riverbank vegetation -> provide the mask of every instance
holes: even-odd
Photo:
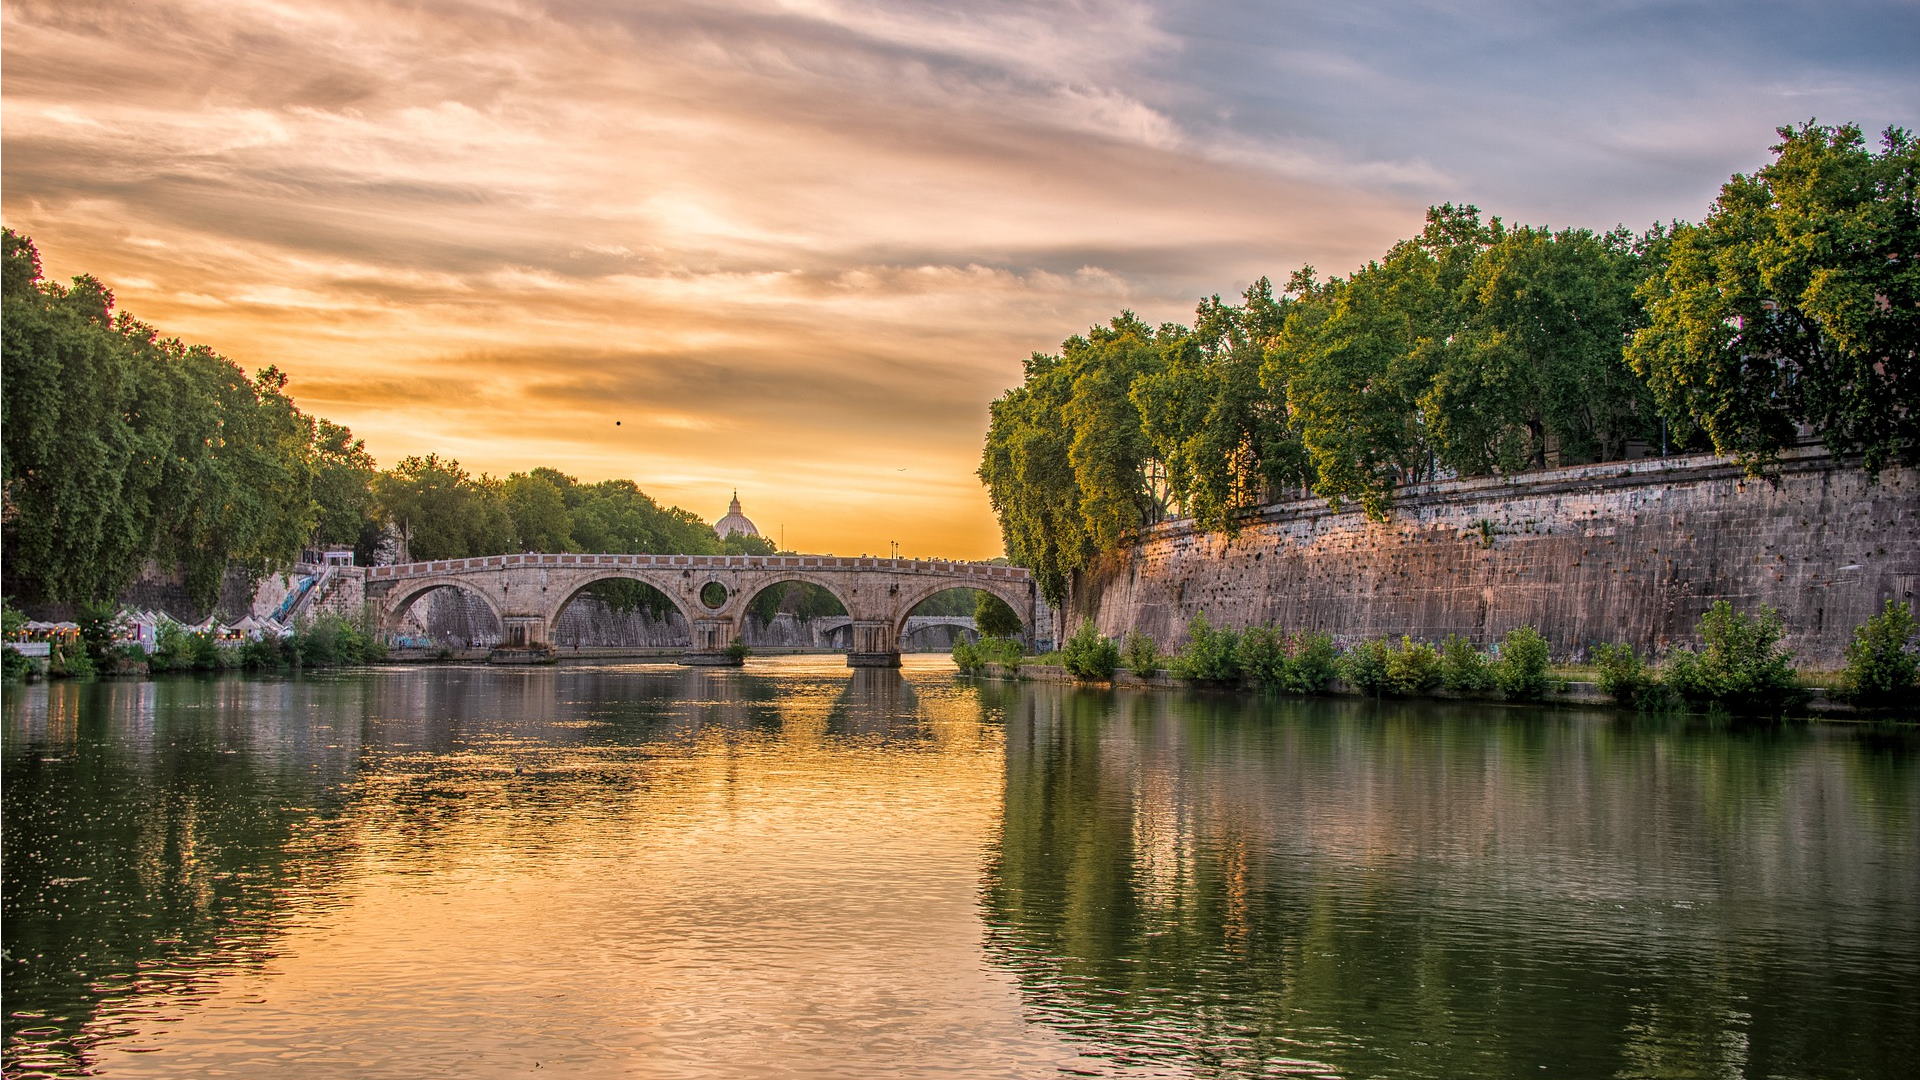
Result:
[[[1235,303],[1202,299],[1192,325],[1150,324],[1128,311],[1027,361],[1024,382],[994,402],[979,473],[999,518],[1010,558],[1032,569],[1050,603],[1063,602],[1073,572],[1169,515],[1231,533],[1245,511],[1274,499],[1309,495],[1385,517],[1398,486],[1437,478],[1480,476],[1687,449],[1733,454],[1759,475],[1808,427],[1836,452],[1861,453],[1867,469],[1920,461],[1920,204],[1920,142],[1894,128],[1872,149],[1856,126],[1783,128],[1771,164],[1729,180],[1703,223],[1658,225],[1640,233],[1512,226],[1469,205],[1432,207],[1424,229],[1342,280],[1303,266],[1278,291],[1263,277]]]
[[[25,604],[77,605],[114,598],[150,565],[181,580],[198,604],[211,605],[229,569],[256,577],[293,562],[303,548],[356,547],[364,564],[378,551],[424,560],[519,551],[700,554],[771,553],[773,545],[759,537],[718,538],[699,514],[658,503],[628,479],[583,482],[552,468],[534,468],[502,478],[474,474],[440,456],[408,457],[384,471],[348,428],[302,412],[288,393],[286,377],[271,365],[251,375],[210,348],[169,337],[117,307],[109,286],[87,274],[64,284],[44,278],[33,241],[8,229],[4,233],[4,383],[0,387],[0,482],[5,488],[6,595]]]
[[[1215,627],[1200,613],[1189,622],[1184,643],[1169,655],[1138,629],[1117,641],[1101,634],[1091,620],[1084,620],[1056,653],[1036,658],[1021,656],[1016,642],[1000,638],[955,645],[954,656],[963,673],[980,673],[995,663],[1015,673],[1023,663],[1057,663],[1078,681],[1104,682],[1123,670],[1144,678],[1163,674],[1193,683],[1293,694],[1321,694],[1337,686],[1373,696],[1416,697],[1435,694],[1536,702],[1567,686],[1564,669],[1554,667],[1547,639],[1531,626],[1516,627],[1485,651],[1460,635],[1449,635],[1437,645],[1403,636],[1352,641],[1342,648],[1326,633],[1257,626],[1239,630]],[[1744,713],[1776,713],[1806,698],[1810,685],[1794,667],[1779,614],[1768,607],[1746,614],[1719,600],[1702,617],[1694,632],[1705,643],[1700,650],[1677,649],[1656,664],[1629,645],[1602,643],[1590,650],[1588,670],[1599,690],[1624,705],[1656,710],[1695,706]],[[1888,601],[1884,611],[1854,630],[1846,669],[1839,674],[1833,697],[1868,710],[1909,707],[1920,686],[1920,633],[1909,605]]]

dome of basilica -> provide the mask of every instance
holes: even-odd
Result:
[[[748,536],[760,536],[759,532],[751,520],[744,516],[741,510],[741,504],[736,491],[730,503],[728,513],[714,525],[715,534],[723,539],[734,534],[740,534]]]

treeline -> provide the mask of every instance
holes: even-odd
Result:
[[[87,274],[66,285],[44,279],[34,243],[6,229],[3,274],[4,378],[0,380],[0,528],[4,529],[6,595],[22,602],[81,604],[112,599],[150,563],[179,573],[198,602],[211,603],[229,567],[257,576],[294,561],[303,547],[356,546],[364,562],[382,547],[397,547],[412,559],[436,559],[522,550],[708,554],[770,551],[765,541],[737,536],[723,544],[696,514],[656,502],[626,479],[587,484],[544,467],[497,480],[436,457],[408,458],[384,472],[348,428],[303,413],[285,392],[286,378],[271,366],[253,376],[209,348],[166,337],[115,306],[112,291]]]
[[[1424,230],[1345,279],[1320,280],[1312,266],[1296,271],[1279,292],[1263,277],[1235,305],[1210,296],[1199,304],[1193,325],[1149,325],[1129,311],[1026,362],[1025,381],[994,402],[980,469],[1013,562],[1032,568],[1050,602],[1061,603],[1076,569],[1167,515],[1191,516],[1201,527],[1231,531],[1244,510],[1281,497],[1309,494],[1383,518],[1401,484],[1615,459],[1643,452],[1715,449],[1762,473],[1809,428],[1836,451],[1863,453],[1867,469],[1920,461],[1920,206],[1920,143],[1895,128],[1872,150],[1856,126],[1783,128],[1774,161],[1752,176],[1733,176],[1703,223],[1656,226],[1641,234],[1509,226],[1469,205],[1431,208]]]

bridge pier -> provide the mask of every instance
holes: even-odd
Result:
[[[730,655],[726,648],[734,641],[733,619],[729,617],[700,617],[692,621],[693,647],[681,657],[681,664],[692,666],[741,666],[744,662],[743,658]]]
[[[900,667],[901,655],[894,633],[894,624],[889,620],[855,620],[852,624],[851,646],[847,658],[848,667]]]

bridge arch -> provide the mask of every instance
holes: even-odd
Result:
[[[733,616],[737,623],[744,624],[751,601],[767,589],[780,585],[797,582],[818,587],[833,597],[850,617],[858,617],[858,609],[853,601],[857,598],[858,589],[849,590],[844,583],[835,581],[831,576],[809,572],[796,568],[774,568],[761,571],[747,572],[734,571],[734,592],[723,609],[724,613]]]
[[[384,606],[381,622],[382,630],[389,635],[397,632],[401,621],[414,604],[431,592],[441,589],[452,589],[481,600],[493,618],[495,626],[504,639],[506,623],[499,603],[473,581],[457,576],[439,576],[420,580],[408,581],[403,588],[396,590]]]
[[[690,627],[700,613],[691,610],[673,575],[623,568],[609,568],[604,571],[581,577],[570,583],[557,603],[545,613],[546,625],[550,628],[557,627],[566,609],[591,587],[602,582],[617,580],[634,581],[650,587],[664,597],[683,621]]]
[[[903,601],[893,614],[891,640],[899,642],[905,632],[910,614],[922,603],[940,593],[954,589],[972,589],[989,593],[1004,601],[1020,619],[1024,632],[1031,636],[1034,632],[1034,609],[1030,587],[1027,583],[990,579],[957,580],[949,578],[931,583],[909,592],[903,591]]]
[[[734,629],[741,640],[753,647],[831,647],[829,640],[834,624],[850,625],[853,614],[839,591],[823,582],[811,580],[799,573],[775,571],[740,588],[738,622]],[[778,608],[795,585],[803,588],[801,605],[797,614],[798,637],[787,639],[774,626],[782,616]],[[775,606],[764,622],[756,617],[755,608],[763,598],[771,598]],[[819,610],[826,605],[826,601],[839,610]]]

